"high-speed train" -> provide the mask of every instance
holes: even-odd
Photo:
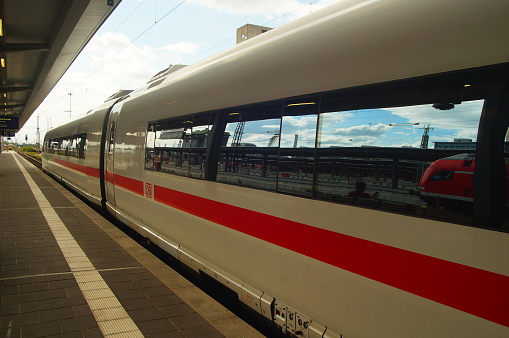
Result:
[[[199,273],[210,276],[237,293],[240,300],[291,335],[306,337],[509,337],[509,245],[505,177],[504,141],[509,123],[509,2],[505,0],[471,1],[345,0],[265,33],[200,62],[172,72],[162,73],[138,90],[112,98],[80,118],[46,132],[43,153],[43,169],[95,203]],[[454,128],[469,120],[464,108],[477,107],[475,168],[472,213],[452,216],[447,211],[426,209],[408,190],[411,183],[416,190],[420,165],[449,156],[454,152],[404,147],[353,147],[338,143],[344,128],[327,129],[327,121],[343,122],[369,109],[371,116],[391,111],[432,112],[434,120],[455,120]],[[367,181],[367,193],[379,192],[379,197],[362,203],[347,199],[357,180]]]

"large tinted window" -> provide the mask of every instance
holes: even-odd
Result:
[[[325,92],[225,109],[216,112],[151,122],[148,124],[146,169],[211,180],[223,183],[334,202],[395,211],[470,223],[474,222],[474,182],[483,182],[482,178],[474,179],[480,119],[486,110],[487,80],[481,77],[469,79],[446,77],[437,80],[427,79]]]
[[[173,118],[156,121],[149,123],[146,139],[146,148],[145,169],[178,175],[204,179],[205,175],[205,171],[206,149],[213,116],[207,113],[205,114],[195,114],[177,118]]]

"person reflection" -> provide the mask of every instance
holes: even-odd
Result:
[[[362,181],[358,181],[360,182],[356,182],[355,187],[356,189],[348,193],[348,197],[367,198],[378,198],[378,192],[376,192],[372,195],[369,194],[365,192],[366,187],[366,183]]]

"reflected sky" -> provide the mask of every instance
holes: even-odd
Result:
[[[392,147],[420,147],[422,136],[425,128],[429,127],[429,147],[434,148],[433,142],[452,142],[456,139],[470,139],[475,143],[477,136],[477,130],[484,100],[457,103],[452,110],[441,110],[434,108],[431,104],[392,108],[356,110],[324,113],[320,115],[318,138],[318,147],[348,147],[369,146]],[[304,116],[287,116],[283,118],[281,142],[281,147],[293,147],[295,142],[295,135],[298,135],[297,147],[314,147],[316,135],[317,118],[315,114]],[[272,120],[250,121],[245,123],[243,136],[241,142],[261,147],[268,147],[271,138],[279,131],[280,122],[277,118]],[[229,147],[238,123],[229,123],[226,130],[230,133]]]

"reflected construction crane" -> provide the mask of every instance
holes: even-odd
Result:
[[[431,128],[429,124],[428,125],[422,128],[418,128],[424,130],[421,140],[420,148],[422,149],[426,149],[428,148],[429,136],[429,131],[434,129],[435,128]],[[389,126],[407,126],[420,125],[420,123],[402,123],[400,124],[396,123],[392,123],[394,124],[389,124]]]
[[[279,130],[274,130],[276,131],[267,131],[267,133],[273,133],[273,135],[269,140],[267,147],[269,147],[273,146],[275,142],[279,140],[280,134]]]

